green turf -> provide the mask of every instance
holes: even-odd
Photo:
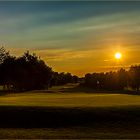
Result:
[[[42,138],[47,139],[49,138],[54,139],[56,138],[61,139],[65,138],[66,139],[78,139],[82,138],[87,139],[87,138],[94,139],[104,139],[102,138],[111,139],[133,139],[137,138],[140,139],[140,106],[140,95],[134,95],[118,93],[105,93],[87,92],[79,90],[73,91],[73,85],[67,85],[65,86],[55,87],[51,89],[47,90],[37,91],[33,91],[22,93],[11,93],[0,96],[0,109],[1,113],[6,111],[7,118],[11,119],[10,113],[13,112],[13,119],[15,115],[22,117],[19,113],[26,115],[26,111],[34,118],[31,113],[36,114],[34,115],[46,112],[46,116],[51,114],[52,115],[54,114],[53,118],[49,118],[52,123],[55,116],[58,124],[54,127],[38,127],[28,128],[30,127],[25,128],[19,127],[21,128],[12,128],[12,126],[6,128],[0,127],[0,138],[5,139],[15,138],[18,139],[24,138],[25,139],[37,139]],[[73,123],[76,116],[76,121],[80,121],[80,125],[76,124],[77,125],[70,125],[70,122],[67,127],[61,123],[63,123],[63,118],[68,117]],[[89,118],[92,122],[88,120],[83,120]],[[64,122],[67,123],[67,118]],[[89,116],[92,115],[93,119]],[[59,125],[59,119],[61,120]],[[41,116],[38,117],[42,118]]]
[[[30,129],[20,128],[14,128],[0,129],[0,137],[3,139],[7,138],[9,139],[13,138],[14,139],[49,139],[47,138],[54,139],[91,139],[128,139],[138,139],[140,138],[140,134],[137,129],[137,132],[131,133],[126,129],[125,133],[117,129],[113,128],[108,130],[103,128],[99,129],[90,128],[82,127],[79,128],[77,127],[73,128],[52,128],[34,128]]]
[[[68,89],[72,86],[71,85],[69,86],[65,86],[55,87],[51,89],[47,90],[37,91],[33,91],[22,93],[17,93],[15,94],[13,93],[0,96],[0,105],[21,106],[35,106],[62,107],[100,107],[119,106],[136,105],[136,106],[140,105],[140,95],[134,95],[118,93],[103,93],[89,92],[91,93],[83,92],[79,91],[81,92],[75,91],[77,92],[72,92],[72,90],[66,90]]]

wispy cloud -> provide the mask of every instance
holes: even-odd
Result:
[[[136,63],[140,60],[139,56],[140,48],[140,42],[139,38],[140,32],[140,12],[139,7],[137,3],[123,3],[123,5],[118,2],[117,5],[107,2],[106,4],[102,4],[97,2],[93,3],[87,2],[83,3],[79,2],[73,3],[69,2],[69,4],[61,2],[57,3],[53,2],[43,3],[43,4],[38,2],[34,6],[30,3],[25,3],[22,5],[19,3],[13,6],[9,4],[9,6],[5,5],[0,9],[0,43],[5,45],[10,49],[12,53],[16,55],[20,55],[27,50],[34,52],[38,55],[57,70],[61,71],[66,70],[74,73],[81,73],[87,71],[93,71],[100,70],[102,66],[110,65],[115,62],[112,59],[112,54],[117,48],[117,44],[121,45],[121,50],[125,52],[125,55],[129,54],[127,61],[123,61],[124,65],[128,65]],[[133,57],[131,56],[133,53]]]

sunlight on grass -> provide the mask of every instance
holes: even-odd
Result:
[[[123,130],[123,134],[120,130],[119,133],[116,128],[110,129],[96,128],[77,127],[75,128],[34,128],[30,129],[18,128],[1,128],[0,131],[1,138],[5,139],[6,138],[13,139],[17,138],[16,139],[50,139],[48,138],[55,139],[59,139],[57,138],[64,139],[64,138],[69,139],[70,137],[70,139],[91,138],[110,138],[128,138],[134,138],[133,135],[134,134],[128,133],[130,131],[125,130],[125,133]],[[135,137],[138,138],[140,137],[140,134],[137,132],[135,132]]]
[[[96,93],[83,93],[85,92],[77,93],[62,93],[58,92],[54,93],[36,93],[30,92],[32,93],[26,92],[28,93],[14,94],[9,94],[4,96],[0,96],[0,105],[23,106],[41,106],[68,107],[102,107],[128,105],[140,105],[140,97],[139,95],[135,95],[119,94],[120,93],[116,94]]]

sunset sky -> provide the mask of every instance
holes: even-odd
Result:
[[[97,72],[108,71],[117,69],[121,67],[127,68],[131,65],[140,64],[140,2],[80,2],[63,2],[58,1],[50,2],[43,2],[0,2],[0,44],[4,46],[8,50],[10,50],[11,54],[18,56],[22,54],[27,50],[34,52],[38,55],[50,66],[56,71],[61,72],[70,72],[77,75],[82,76],[86,73],[91,72]],[[117,52],[122,52],[122,57],[119,61],[114,58],[114,54]]]

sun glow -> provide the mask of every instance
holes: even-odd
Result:
[[[116,52],[118,53],[115,53],[115,58],[117,59],[121,59],[122,55],[120,52]]]

